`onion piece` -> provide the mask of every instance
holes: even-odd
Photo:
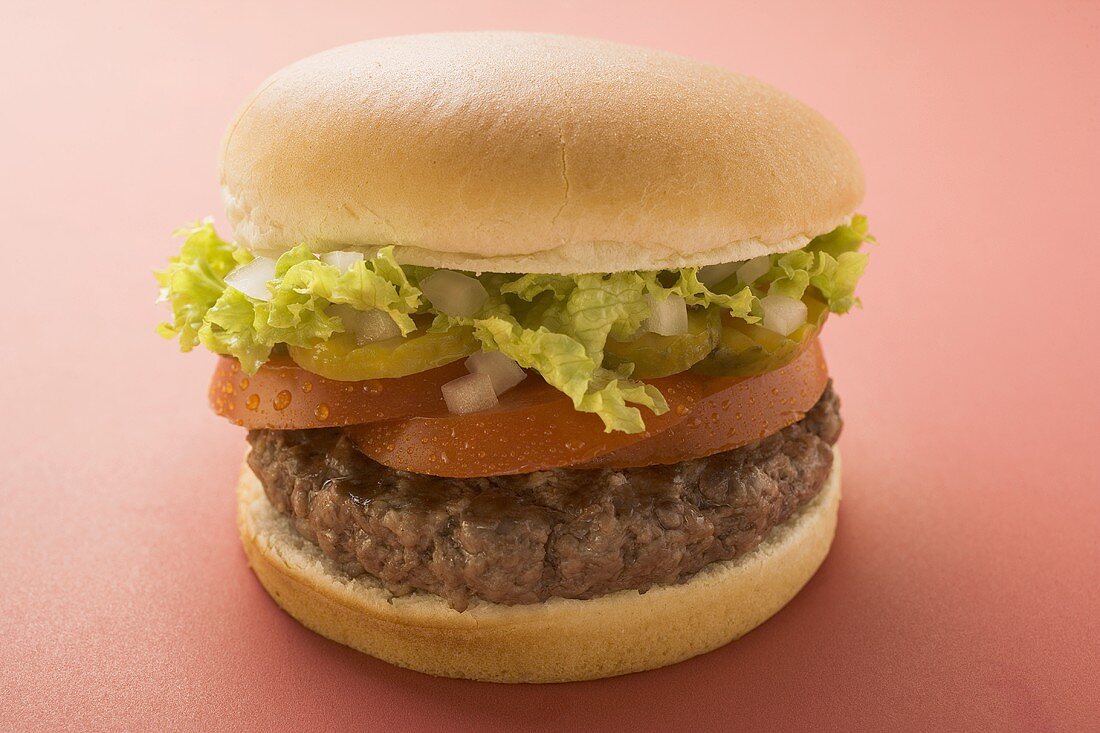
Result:
[[[700,268],[697,273],[697,279],[705,286],[709,289],[712,289],[738,270],[741,265],[739,262],[732,262],[705,266]]]
[[[762,255],[741,264],[737,269],[737,276],[739,283],[746,285],[750,285],[769,271],[771,267],[770,258],[768,255]]]
[[[354,336],[357,344],[361,346],[372,342],[385,340],[402,336],[402,332],[389,314],[379,309],[372,309],[365,311],[358,310],[349,305],[343,304],[338,304],[328,307],[328,313],[339,317],[346,332]]]
[[[761,324],[764,328],[787,336],[806,322],[808,309],[805,303],[797,299],[777,294],[768,294],[760,301],[764,311],[764,316]]]
[[[449,411],[454,414],[466,414],[488,409],[497,405],[498,401],[490,376],[486,374],[471,373],[441,385],[441,391],[445,402]]]
[[[645,323],[647,330],[660,335],[669,336],[686,334],[688,330],[686,303],[681,296],[673,294],[662,300],[647,293],[646,300],[650,307],[650,314]]]
[[[494,392],[498,396],[517,385],[525,379],[527,374],[519,364],[504,354],[496,351],[486,352],[482,351],[472,355],[464,361],[466,367],[472,374],[484,374],[490,377]]]
[[[467,317],[475,315],[488,299],[488,293],[482,284],[475,279],[457,272],[440,270],[433,273],[419,283],[420,289],[436,310],[446,315],[454,317]]]
[[[337,268],[342,272],[347,272],[355,263],[364,260],[364,254],[360,252],[346,251],[332,251],[320,255],[321,261]]]
[[[227,285],[254,299],[264,301],[270,301],[273,297],[267,283],[275,279],[276,269],[276,264],[274,260],[266,257],[256,257],[252,261],[233,270],[224,278]]]

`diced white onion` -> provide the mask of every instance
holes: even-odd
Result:
[[[483,374],[488,375],[492,383],[493,389],[497,396],[516,386],[526,378],[527,374],[519,364],[501,352],[478,352],[469,357],[465,362],[466,367],[472,374]]]
[[[387,313],[378,309],[362,311],[345,304],[338,304],[329,307],[328,313],[339,317],[344,327],[345,331],[353,335],[358,345],[394,338],[402,335],[400,328]]]
[[[645,323],[647,329],[651,332],[666,336],[686,334],[688,330],[686,303],[681,296],[673,294],[663,300],[647,294],[646,299],[650,307],[650,314]]]
[[[761,299],[761,303],[764,310],[764,317],[761,325],[765,328],[787,336],[807,321],[807,307],[802,301],[789,297],[777,294],[770,294]]]
[[[457,272],[441,270],[428,276],[419,285],[424,295],[436,310],[446,315],[456,317],[467,317],[477,314],[488,298],[488,293],[482,284],[475,279]]]
[[[266,257],[256,257],[254,260],[231,271],[225,278],[226,284],[231,287],[252,298],[263,301],[269,301],[273,298],[267,286],[269,282],[275,279],[276,264],[274,260]]]
[[[712,289],[738,270],[741,265],[739,262],[732,262],[705,266],[699,269],[697,276],[698,280],[709,289]]]
[[[446,383],[441,386],[441,390],[448,409],[453,414],[465,414],[480,411],[494,407],[498,404],[497,396],[494,391],[491,378],[486,374],[469,374]]]
[[[768,272],[771,266],[769,256],[763,255],[752,259],[740,265],[737,269],[737,277],[740,284],[749,285]]]
[[[360,252],[344,251],[334,251],[321,254],[320,259],[325,263],[333,266],[344,272],[351,268],[355,263],[364,259],[364,255]]]

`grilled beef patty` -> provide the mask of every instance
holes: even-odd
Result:
[[[729,560],[756,547],[772,528],[784,522],[821,490],[832,466],[831,446],[840,434],[839,402],[830,385],[804,419],[763,440],[737,449],[672,465],[625,469],[556,469],[521,475],[466,479],[440,478],[390,469],[361,454],[337,429],[287,431],[254,429],[247,437],[253,448],[248,460],[273,505],[350,576],[371,574],[396,596],[419,590],[437,594],[461,612],[474,597],[501,604],[530,604],[555,596],[585,599],[625,589],[647,590],[650,586],[683,582],[712,562]]]

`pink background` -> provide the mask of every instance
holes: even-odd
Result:
[[[1100,716],[1100,393],[1097,387],[1097,209],[1100,204],[1100,3],[1090,0],[1032,3],[572,3],[402,2],[5,4],[0,24],[3,266],[0,455],[0,728],[334,728],[385,724],[387,730],[532,727],[737,728],[741,727],[1082,729]],[[233,486],[244,435],[206,410],[205,391],[214,358],[204,354],[181,355],[151,332],[158,317],[151,274],[175,248],[173,227],[220,209],[215,163],[220,134],[238,104],[266,74],[308,53],[356,39],[428,29],[537,29],[603,36],[690,54],[762,77],[809,102],[837,123],[861,152],[870,186],[864,209],[879,240],[863,290],[865,310],[831,324],[825,345],[845,409],[845,496],[835,549],[819,573],[785,611],[735,645],[668,669],[599,682],[545,687],[508,687],[436,679],[393,668],[306,632],[276,608],[251,576],[235,535]]]

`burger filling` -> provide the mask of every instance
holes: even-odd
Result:
[[[428,591],[461,611],[474,600],[529,605],[554,596],[579,599],[685,581],[707,565],[748,553],[822,490],[841,423],[817,337],[830,313],[844,313],[857,303],[854,290],[868,258],[858,250],[868,238],[865,218],[856,215],[850,223],[809,241],[804,248],[743,261],[669,270],[567,275],[456,272],[399,263],[392,248],[314,252],[303,243],[275,259],[257,256],[219,238],[208,222],[188,229],[180,254],[157,276],[173,316],[159,330],[188,350],[200,344],[222,356],[209,391],[215,412],[250,430],[250,464],[274,506],[350,576],[371,575],[395,595]]]
[[[255,373],[267,360],[285,353],[304,370],[340,381],[398,378],[446,365],[477,354],[492,354],[507,363],[473,365],[472,378],[451,387],[447,403],[458,413],[492,407],[512,384],[504,369],[528,370],[568,397],[576,411],[596,414],[606,430],[637,434],[647,429],[643,409],[660,416],[670,408],[661,389],[646,381],[690,370],[705,375],[752,375],[775,368],[818,330],[828,312],[844,313],[857,303],[854,290],[868,260],[859,247],[868,239],[866,220],[858,215],[848,224],[810,241],[803,249],[732,263],[668,270],[569,275],[467,273],[398,264],[391,246],[369,252],[345,251],[314,253],[303,243],[274,260],[256,256],[219,238],[209,222],[189,229],[181,252],[159,276],[162,299],[173,307],[173,319],[159,327],[163,336],[178,337],[184,351],[198,344],[238,360],[245,373]]]
[[[251,430],[249,465],[260,479],[272,504],[350,576],[371,575],[396,596],[423,590],[438,595],[460,612],[475,598],[502,604],[529,604],[555,597],[586,599],[617,591],[683,582],[710,563],[735,558],[760,544],[772,528],[786,521],[821,490],[832,464],[832,448],[841,430],[838,400],[830,386],[804,418],[769,437],[731,451],[671,465],[624,469],[556,469],[526,474],[468,479],[446,479],[390,469],[364,456],[339,430]]]

